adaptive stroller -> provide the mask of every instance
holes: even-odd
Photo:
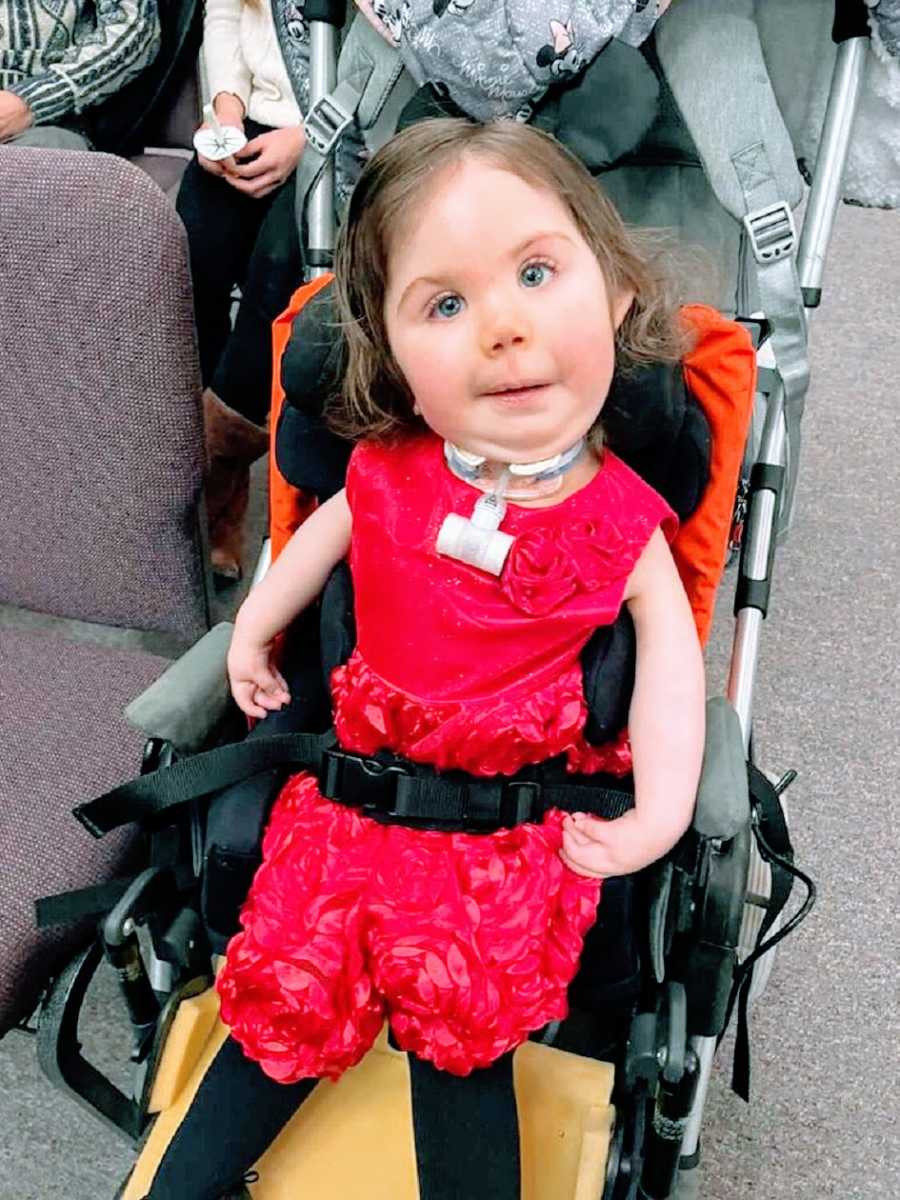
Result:
[[[521,1051],[519,1068],[528,1195],[689,1196],[695,1189],[702,1102],[713,1054],[733,1005],[744,1013],[752,983],[761,988],[760,954],[797,922],[797,916],[778,930],[791,876],[795,874],[778,796],[789,778],[774,784],[746,763],[756,646],[767,602],[777,522],[787,518],[797,450],[796,431],[804,389],[802,312],[778,276],[790,280],[794,238],[789,204],[766,196],[776,177],[761,179],[757,152],[741,203],[748,210],[741,242],[761,268],[759,285],[769,325],[757,318],[757,335],[775,351],[773,374],[765,376],[764,427],[752,471],[732,455],[721,472],[742,486],[746,515],[738,589],[738,622],[728,704],[716,701],[710,711],[709,748],[693,831],[674,855],[643,881],[623,881],[619,912],[609,912],[607,929],[616,927],[630,909],[637,928],[633,958],[616,976],[582,981],[585,990],[572,1021]],[[151,1163],[189,1090],[190,1055],[179,1055],[178,1040],[199,1037],[209,1055],[222,1033],[211,1032],[215,1019],[202,921],[194,904],[195,866],[216,856],[217,846],[199,847],[206,819],[196,804],[189,822],[170,826],[163,806],[147,820],[154,855],[103,922],[103,943],[120,974],[137,1036],[136,1057],[144,1067],[143,1095],[131,1104],[105,1091],[104,1113],[136,1138],[151,1112],[161,1112],[141,1160]],[[314,1174],[302,1177],[306,1195],[354,1195],[360,1184],[335,1182],[334,1168],[342,1153],[327,1137],[352,1121],[357,1164],[369,1162],[363,1122],[346,1111],[357,1097],[364,1112],[378,1089],[379,1113],[370,1133],[384,1164],[384,1196],[415,1194],[402,1154],[389,1166],[389,1122],[402,1142],[403,1115],[386,1117],[388,1089],[395,1088],[402,1107],[402,1063],[385,1048],[329,1097],[339,1115],[309,1113],[273,1150],[258,1194],[273,1197],[301,1187],[296,1171],[329,1164],[330,1190],[315,1190]],[[60,978],[48,1001],[40,1038],[61,1080],[78,1090],[81,1062],[54,1030],[53,1015],[69,1033],[83,987],[100,951],[94,947]],[[152,788],[135,788],[81,812],[98,832],[135,816]],[[742,439],[751,418],[753,372],[736,368],[729,394],[735,403],[729,417]],[[810,240],[825,234],[840,170],[829,178],[827,141],[822,150],[823,223],[812,222]],[[732,524],[733,495],[723,513],[718,501],[718,526],[706,531],[720,552],[713,574],[720,573]],[[164,766],[185,749],[177,730],[153,742],[147,766]],[[270,762],[298,760],[297,743],[272,745]],[[800,276],[812,304],[818,278],[801,253]],[[848,43],[840,63],[849,76],[859,67],[858,44]],[[166,987],[157,968],[151,987],[144,962],[169,963]],[[617,1035],[603,1047],[611,1062],[599,1061],[597,1027]],[[668,64],[661,30],[658,54],[676,80],[679,46]],[[177,789],[178,768],[163,773],[153,786]],[[226,773],[204,780],[209,793],[228,780]],[[275,433],[283,437],[291,416],[286,406]],[[134,927],[147,927],[150,945],[141,948]],[[264,738],[258,738],[256,763],[265,766]],[[123,1195],[141,1195],[138,1175]],[[208,922],[211,906],[207,874],[204,910]],[[194,665],[186,659],[176,671],[190,676]],[[235,869],[220,852],[221,874]],[[783,487],[788,446],[788,488]]]

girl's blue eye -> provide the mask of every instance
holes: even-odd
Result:
[[[548,263],[542,262],[532,262],[524,266],[520,273],[520,279],[524,286],[532,288],[540,286],[548,280],[553,274],[553,269]]]
[[[454,317],[462,310],[463,302],[460,296],[453,294],[449,294],[442,297],[432,304],[429,311],[429,316],[436,316],[446,319]]]

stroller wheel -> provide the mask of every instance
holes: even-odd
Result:
[[[633,1106],[626,1107],[617,1113],[607,1164],[607,1175],[602,1200],[637,1200],[639,1183],[642,1170],[646,1115],[646,1100],[643,1094]]]

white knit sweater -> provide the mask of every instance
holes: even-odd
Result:
[[[204,32],[204,58],[211,97],[225,91],[237,95],[245,106],[246,115],[264,125],[280,128],[301,122],[301,114],[289,80],[277,39],[269,0],[260,0],[253,5],[237,0],[206,0]]]

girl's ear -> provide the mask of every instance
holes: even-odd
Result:
[[[631,288],[626,288],[621,291],[616,298],[612,306],[612,316],[614,328],[617,331],[620,327],[625,317],[633,304],[636,294],[635,290]]]

